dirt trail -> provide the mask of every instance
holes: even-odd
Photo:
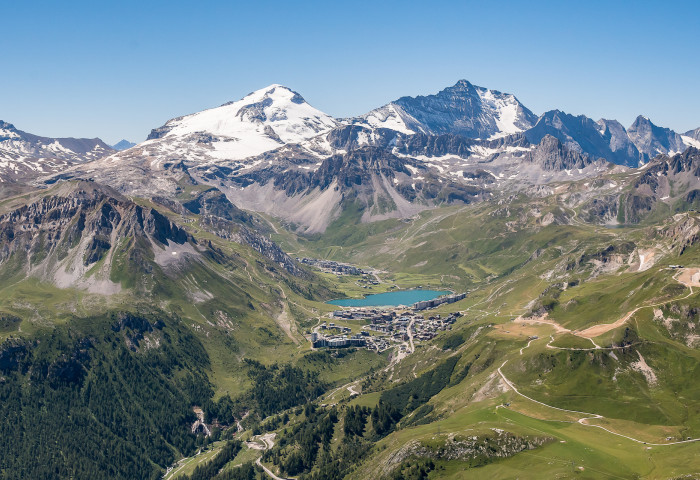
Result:
[[[594,413],[565,409],[547,404],[525,395],[519,391],[516,387],[503,373],[501,369],[507,364],[508,360],[505,360],[497,370],[498,373],[507,386],[516,394],[530,401],[546,407],[552,409],[564,412],[584,415],[580,418],[576,422],[587,427],[592,427],[601,429],[609,433],[641,444],[653,446],[665,446],[689,443],[698,442],[700,438],[696,438],[685,440],[666,443],[650,443],[627,435],[621,434],[599,425],[589,423],[589,420],[606,418],[601,415]],[[548,421],[554,421],[566,423],[572,423],[568,421],[559,420],[550,418]],[[529,344],[525,348],[529,348]]]
[[[549,325],[553,327],[557,333],[575,333],[570,330],[564,327],[552,320],[548,319],[546,314],[538,317],[533,317],[525,318],[520,316],[513,320],[514,323],[519,323],[535,325],[541,324],[545,324]]]
[[[651,308],[666,304],[672,301],[684,300],[693,295],[693,286],[700,285],[692,281],[696,272],[690,273],[685,270],[695,271],[700,269],[682,269],[681,273],[674,277],[675,280],[689,288],[690,292],[686,296],[673,300],[668,300],[654,304],[641,306],[634,309],[620,319],[613,323],[596,325],[581,331],[574,332],[574,334],[582,337],[591,339],[606,333],[625,324],[635,313],[644,308]]]
[[[683,269],[673,278],[678,282],[689,288],[689,293],[681,298],[672,300],[668,300],[654,304],[640,306],[630,311],[615,322],[607,324],[598,324],[582,330],[573,331],[564,327],[556,322],[547,318],[546,314],[539,317],[523,318],[521,315],[512,321],[516,323],[537,324],[547,324],[552,326],[557,333],[569,333],[589,340],[594,344],[596,349],[601,348],[592,340],[595,338],[619,327],[623,325],[636,313],[641,309],[657,307],[673,301],[683,300],[688,298],[694,294],[693,287],[700,286],[700,269],[696,268],[690,269]]]
[[[608,324],[602,324],[596,325],[580,331],[574,332],[575,335],[585,338],[591,339],[606,333],[621,326],[627,322],[631,316],[635,314],[638,310],[646,307],[637,307],[615,322]]]

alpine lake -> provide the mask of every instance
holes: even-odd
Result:
[[[448,291],[428,290],[418,289],[402,290],[369,295],[360,299],[339,299],[328,301],[328,304],[344,307],[385,307],[410,306],[420,301],[431,300],[453,292]]]

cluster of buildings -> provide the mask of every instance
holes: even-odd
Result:
[[[333,311],[331,316],[335,318],[349,320],[360,320],[371,321],[378,319],[390,320],[397,316],[396,312],[392,310],[368,307],[361,308],[357,308]]]
[[[313,259],[304,257],[305,258],[296,259],[303,264],[318,268],[328,273],[332,273],[338,275],[359,275],[368,274],[365,271],[355,266],[339,262],[328,260]]]
[[[321,348],[326,347],[331,348],[362,347],[366,345],[366,340],[369,335],[365,332],[351,336],[345,335],[334,335],[328,336],[313,332],[311,335],[311,343],[314,348]]]
[[[425,319],[421,317],[422,322],[414,322],[413,327],[414,339],[423,341],[433,339],[439,331],[451,330],[451,327],[462,314],[458,312],[449,314],[447,317],[441,317],[441,315],[430,316],[429,318]]]
[[[332,313],[332,317],[347,320],[359,320],[365,322],[360,333],[350,336],[351,328],[338,326],[333,322],[321,324],[311,335],[311,341],[314,348],[321,348],[363,347],[371,351],[381,352],[398,343],[408,342],[411,337],[416,341],[424,341],[432,339],[441,331],[450,330],[461,314],[457,312],[444,317],[437,315],[426,318],[422,315],[398,308],[392,310],[373,308],[355,308],[357,309],[339,310]]]
[[[433,308],[443,304],[448,304],[456,302],[461,300],[465,298],[467,294],[465,293],[461,293],[440,297],[435,299],[423,301],[418,302],[413,305],[413,309],[416,311],[424,310],[429,308]]]
[[[437,315],[426,318],[421,315],[415,314],[406,314],[394,317],[389,320],[382,318],[375,318],[370,325],[363,327],[373,331],[383,333],[390,336],[393,341],[406,341],[409,337],[409,328],[414,340],[429,340],[435,337],[439,331],[451,330],[451,326],[462,315],[457,312],[444,317]]]

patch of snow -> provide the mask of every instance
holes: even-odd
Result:
[[[700,149],[700,141],[694,139],[688,136],[682,135],[681,136],[682,141],[688,146],[691,146]]]
[[[385,128],[397,131],[408,135],[418,133],[408,127],[404,118],[408,116],[399,106],[393,104],[389,104],[383,107],[372,111],[363,118],[372,128]]]
[[[418,173],[419,169],[411,165],[405,165],[408,170],[410,170],[411,174],[413,175],[417,173]]]

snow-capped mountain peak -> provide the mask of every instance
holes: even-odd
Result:
[[[363,123],[375,128],[388,128],[402,133],[453,134],[471,138],[493,139],[521,132],[532,127],[538,119],[533,113],[521,104],[515,96],[473,85],[468,80],[459,80],[454,86],[446,88],[434,95],[411,97],[403,97],[356,119],[353,123]]]
[[[13,125],[4,121],[0,120],[0,141],[20,138],[20,134]]]
[[[173,139],[204,135],[209,137],[203,140],[211,142],[218,158],[240,159],[266,152],[288,143],[299,143],[333,129],[338,122],[330,116],[311,106],[296,92],[277,83],[248,94],[240,100],[227,103],[218,107],[170,120],[163,126],[152,131],[149,140],[161,138]]]

